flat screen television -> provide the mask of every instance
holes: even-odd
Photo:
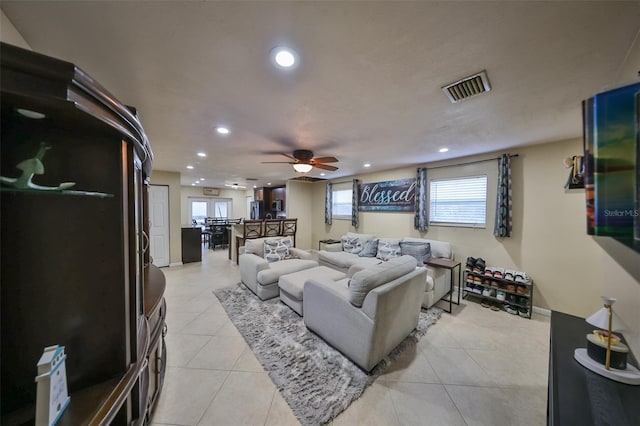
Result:
[[[591,235],[611,236],[640,252],[640,81],[597,94],[583,102],[585,176],[584,176],[586,200],[587,222],[587,233]]]

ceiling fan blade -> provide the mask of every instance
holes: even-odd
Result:
[[[285,156],[293,160],[297,161],[297,159],[291,155],[285,153],[281,153],[281,155]]]
[[[337,161],[339,160],[334,157],[321,157],[319,158],[314,158],[312,161],[316,163],[328,163],[339,162]]]
[[[334,166],[327,165],[319,163],[315,164],[313,164],[313,167],[330,171],[334,171],[339,169],[338,168]]]
[[[279,161],[265,162],[263,160],[262,164],[295,164],[295,162],[289,162],[283,161],[277,162]]]

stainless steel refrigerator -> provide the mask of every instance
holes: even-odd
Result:
[[[264,209],[264,202],[262,201],[255,201],[251,202],[251,219],[257,220],[258,219],[264,219],[265,212]]]

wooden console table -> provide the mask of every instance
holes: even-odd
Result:
[[[547,420],[548,425],[608,425],[625,426],[638,425],[640,420],[640,387],[619,383],[601,376],[585,368],[574,359],[574,349],[586,346],[586,334],[591,333],[594,327],[581,318],[559,312],[553,311],[551,317]],[[628,362],[637,366],[635,359],[630,352]]]

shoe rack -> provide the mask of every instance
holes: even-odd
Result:
[[[533,281],[530,277],[524,278],[519,278],[517,281],[510,279],[496,277],[492,275],[488,275],[483,272],[476,272],[465,269],[464,274],[464,283],[463,298],[471,296],[489,303],[499,305],[504,311],[530,319],[532,314],[533,298]],[[499,297],[499,292],[503,292],[505,298]],[[503,268],[493,268],[503,270]],[[514,309],[518,312],[513,313]]]

